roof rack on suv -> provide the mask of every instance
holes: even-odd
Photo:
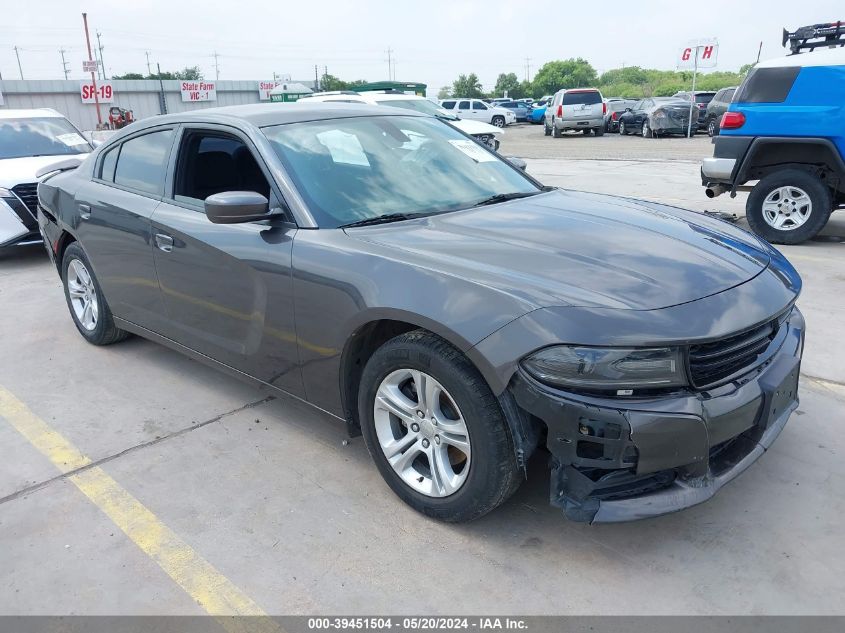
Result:
[[[812,52],[815,48],[845,46],[845,23],[838,21],[836,22],[811,25],[801,27],[792,32],[783,29],[782,45],[786,46],[788,41],[792,55],[806,49]]]

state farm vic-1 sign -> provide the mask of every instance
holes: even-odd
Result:
[[[181,84],[181,98],[183,102],[216,101],[216,86],[214,82],[198,81],[183,81]]]

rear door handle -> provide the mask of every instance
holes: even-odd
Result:
[[[173,248],[174,239],[169,235],[157,233],[155,236],[155,242],[157,247],[164,252],[171,252]]]
[[[80,215],[82,219],[89,219],[91,215],[91,209],[90,205],[86,204],[79,204]]]

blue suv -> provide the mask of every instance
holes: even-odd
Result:
[[[845,22],[805,26],[792,33],[784,32],[784,44],[790,43],[792,55],[760,63],[752,69],[736,93],[721,123],[720,135],[714,138],[714,156],[703,161],[701,172],[707,195],[712,198],[728,191],[733,198],[737,191],[750,191],[746,206],[746,217],[753,231],[770,242],[781,244],[797,244],[813,237],[824,227],[833,210],[845,207]]]

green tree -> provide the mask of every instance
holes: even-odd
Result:
[[[532,82],[527,80],[523,80],[520,84],[519,92],[520,96],[514,98],[534,97],[536,96]]]
[[[113,75],[111,79],[118,80],[141,80],[145,79],[144,74],[131,72],[130,73],[126,73],[122,75]]]
[[[597,83],[597,77],[595,69],[585,60],[581,58],[574,59],[560,60],[548,62],[541,67],[534,79],[533,84],[536,91],[545,94],[552,94],[560,89],[592,86]]]
[[[493,93],[495,97],[502,97],[506,96],[513,99],[521,98],[520,84],[516,74],[514,73],[503,73],[498,76]]]
[[[203,76],[198,66],[194,66],[192,67],[185,67],[183,70],[173,73],[174,79],[185,80],[202,80]]]
[[[479,98],[484,96],[481,84],[475,72],[468,75],[461,74],[453,83],[452,90],[452,96],[458,97]]]
[[[321,77],[320,84],[321,91],[339,91],[348,89],[348,83],[330,74],[325,74]]]
[[[750,70],[756,66],[756,63],[748,63],[740,67],[738,75],[743,76],[747,75]]]
[[[444,86],[439,89],[437,97],[440,100],[449,98],[451,95],[451,88],[448,86]]]

